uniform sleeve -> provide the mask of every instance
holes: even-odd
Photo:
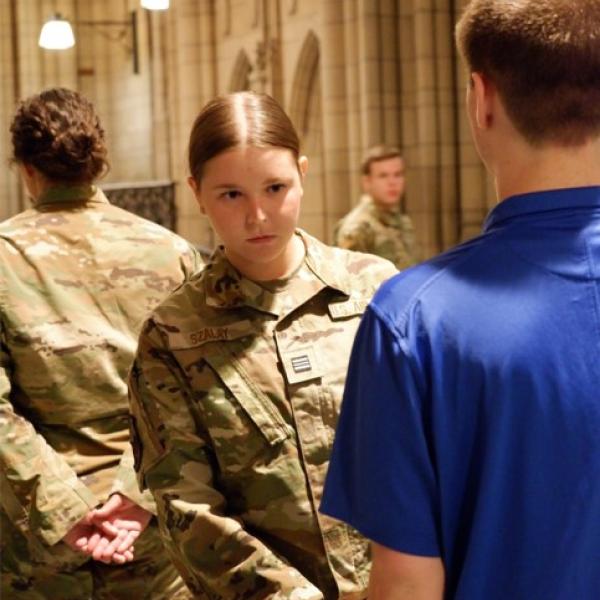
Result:
[[[175,564],[189,587],[197,593],[206,593],[210,598],[229,599],[245,598],[249,600],[268,597],[311,600],[323,598],[321,592],[258,539],[245,530],[241,521],[228,515],[227,499],[215,488],[216,462],[209,436],[192,407],[190,395],[201,398],[207,392],[226,395],[209,369],[204,369],[206,376],[200,389],[190,391],[171,355],[162,346],[159,333],[150,320],[141,336],[137,356],[130,375],[130,399],[132,418],[132,435],[136,467],[142,487],[148,487],[154,495],[161,530],[167,533],[166,545]]]
[[[373,253],[374,243],[375,243],[373,231],[366,222],[359,225],[351,226],[342,226],[338,231],[336,237],[336,246],[345,249],[368,253]]]
[[[378,315],[371,305],[363,318],[353,348],[341,411],[321,506],[321,512],[350,524],[371,540],[400,552],[426,556],[440,556],[437,488],[435,472],[431,459],[430,437],[424,400],[424,387],[420,361],[413,356],[415,349]]]
[[[132,447],[128,446],[121,459],[110,494],[119,493],[126,496],[131,500],[149,512],[156,514],[156,506],[152,496],[149,490],[140,491],[134,466],[134,460]],[[186,248],[181,257],[182,268],[184,275],[184,280],[190,277],[204,266],[204,261],[200,253],[193,245],[185,243]]]
[[[141,491],[139,485],[134,465],[133,447],[129,444],[122,456],[120,462],[110,494],[119,493],[127,497],[141,507],[155,515],[156,515],[156,505],[150,490]]]
[[[1,506],[15,526],[25,533],[31,534],[46,545],[53,545],[61,540],[98,502],[95,496],[78,478],[66,461],[49,446],[43,437],[37,433],[32,423],[16,412],[11,401],[11,373],[13,366],[6,342],[5,332],[0,320],[0,463],[3,471],[2,485],[7,487],[0,495]]]

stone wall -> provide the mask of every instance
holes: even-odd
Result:
[[[298,128],[309,163],[301,225],[311,233],[330,242],[334,223],[357,202],[359,191],[359,166],[363,152],[375,142],[402,146],[408,163],[408,189],[404,207],[414,218],[424,248],[430,255],[477,233],[494,198],[487,177],[471,143],[463,108],[465,78],[454,49],[453,28],[463,0],[172,0],[169,11],[150,13],[138,7],[138,0],[6,0],[0,4],[0,74],[3,84],[0,94],[0,126],[6,128],[17,98],[51,85],[68,85],[81,90],[95,102],[108,134],[112,166],[107,182],[174,180],[179,232],[194,242],[211,246],[215,241],[187,186],[186,145],[192,122],[203,104],[216,94],[245,89],[263,90],[278,98]],[[39,29],[55,3],[63,15],[78,21],[125,20],[133,9],[138,16],[140,74],[133,74],[130,40],[126,29],[74,25],[78,44],[72,50],[51,53],[37,48]],[[18,210],[23,202],[15,177],[4,170],[0,176],[0,218]],[[7,156],[7,145],[2,141],[0,161]]]

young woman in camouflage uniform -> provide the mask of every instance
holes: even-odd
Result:
[[[183,285],[158,308],[144,326],[130,380],[134,441],[140,482],[153,492],[158,508],[159,522],[174,560],[191,589],[212,599],[365,599],[370,563],[367,544],[355,531],[318,513],[353,338],[365,306],[381,282],[396,272],[392,264],[380,258],[326,246],[297,227],[307,159],[300,155],[297,133],[279,105],[269,96],[245,92],[217,98],[202,110],[193,127],[189,147],[190,183],[200,207],[223,242],[202,272]]]
[[[1,598],[9,600],[143,600],[169,600],[190,598],[188,590],[164,552],[155,522],[151,522],[136,542],[135,558],[127,548],[129,542],[109,527],[114,537],[99,528],[120,525],[135,526],[130,542],[150,520],[153,503],[150,494],[139,494],[129,443],[126,378],[143,320],[166,294],[202,265],[196,252],[183,239],[160,227],[112,205],[93,183],[106,169],[106,147],[104,133],[92,105],[78,93],[55,88],[29,98],[19,106],[11,127],[14,159],[32,200],[32,207],[0,224],[0,464]],[[95,528],[89,518],[100,503],[103,519]],[[86,542],[91,557],[80,552]]]

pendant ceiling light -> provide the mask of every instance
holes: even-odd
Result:
[[[169,8],[169,0],[141,0],[141,6],[149,10],[165,10]]]
[[[59,14],[57,13],[44,24],[41,31],[38,43],[40,47],[52,50],[62,50],[70,48],[74,46],[75,42],[73,31],[70,23]]]
[[[131,55],[133,60],[133,74],[139,74],[138,34],[137,17],[137,10],[131,10],[128,19],[124,20],[78,20],[73,23],[78,27],[107,28],[120,28],[124,34],[116,38],[108,38],[112,41],[116,41],[123,44]],[[63,50],[74,46],[75,40],[72,27],[70,22],[57,13],[44,24],[41,31],[38,43],[41,48],[53,50]],[[123,36],[127,37],[128,32],[130,36],[130,44],[125,40]]]

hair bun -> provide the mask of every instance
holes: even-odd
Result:
[[[11,126],[14,159],[19,162],[31,164],[52,181],[71,183],[92,182],[108,170],[107,155],[104,132],[92,104],[85,98],[76,92],[62,88],[55,88],[31,97],[20,104]]]

